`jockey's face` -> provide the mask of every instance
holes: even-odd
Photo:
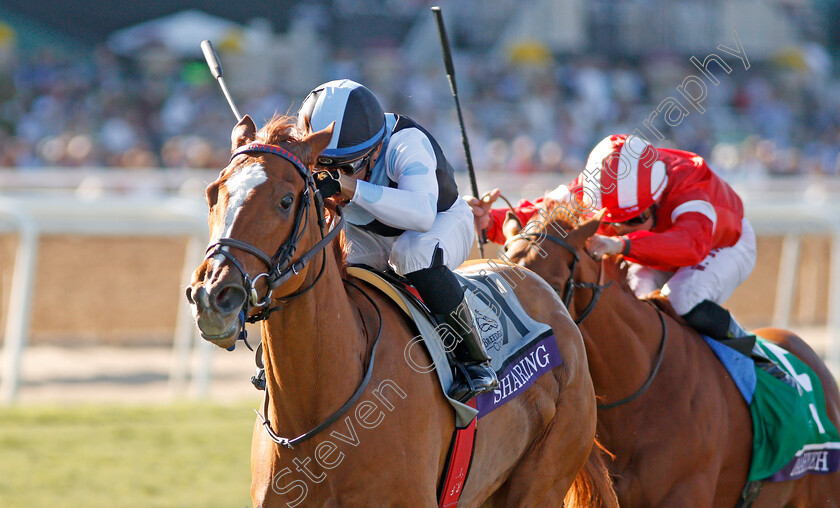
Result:
[[[352,175],[347,175],[354,178],[359,179],[365,179],[366,176],[368,176],[368,168],[372,168],[376,163],[381,152],[382,144],[381,141],[378,146],[372,151],[368,157],[366,157],[367,161],[364,167],[361,167],[358,172]]]
[[[316,164],[316,170],[332,170],[340,172],[342,175],[356,179],[363,179],[367,173],[369,168],[375,164],[381,150],[382,145],[381,141],[377,147],[366,155],[350,163],[335,165],[330,165]]]
[[[654,213],[651,207],[636,217],[623,222],[615,223],[609,223],[616,232],[617,236],[625,235],[637,231],[645,230],[648,231],[654,226]]]

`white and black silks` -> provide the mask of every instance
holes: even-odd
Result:
[[[408,117],[386,112],[386,129],[381,151],[367,181],[358,181],[354,197],[345,208],[347,222],[378,235],[392,237],[401,235],[405,231],[426,231],[432,226],[437,212],[448,210],[459,197],[453,169],[446,159],[438,143],[426,130]]]

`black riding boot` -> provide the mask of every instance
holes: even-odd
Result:
[[[449,391],[449,396],[457,401],[465,402],[476,395],[493,390],[498,384],[498,379],[490,364],[491,357],[487,353],[479,333],[475,326],[471,310],[463,299],[460,304],[450,313],[443,315],[437,315],[438,322],[446,325],[449,331],[455,334],[455,344],[452,350],[455,360],[461,364],[466,372],[467,380],[463,375],[457,375]],[[456,365],[456,371],[460,370]]]
[[[766,356],[760,348],[756,347],[756,337],[745,330],[728,311],[717,304],[708,300],[704,300],[682,317],[692,326],[700,332],[734,349],[752,359],[758,367],[780,380],[792,386],[796,386],[795,381],[775,363]]]
[[[699,332],[727,345],[747,356],[751,356],[755,341],[755,336],[746,331],[734,318],[729,312],[716,303],[709,300],[704,300],[682,316],[693,327]]]
[[[444,334],[444,344],[455,343],[452,352],[456,362],[460,362],[463,367],[455,366],[455,380],[449,394],[452,398],[463,402],[477,394],[492,390],[498,383],[495,373],[490,366],[490,361],[474,323],[471,312],[464,298],[464,292],[453,273],[443,263],[443,251],[437,246],[430,268],[404,274],[414,286],[439,324],[447,324],[447,330]],[[464,370],[469,379],[463,379]]]

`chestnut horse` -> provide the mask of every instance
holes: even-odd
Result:
[[[345,272],[336,235],[344,223],[339,209],[331,207],[332,230],[325,224],[323,203],[315,189],[311,170],[316,157],[331,139],[332,126],[316,133],[296,126],[294,117],[274,117],[259,132],[247,115],[232,131],[232,161],[207,189],[211,243],[205,260],[195,271],[187,295],[202,337],[225,349],[234,345],[245,317],[262,321],[262,350],[267,384],[263,412],[255,423],[251,451],[251,492],[254,506],[383,506],[436,507],[437,491],[454,428],[454,414],[434,374],[416,372],[407,364],[403,351],[418,331],[399,308],[379,291]],[[596,403],[582,339],[564,306],[544,281],[531,272],[515,287],[529,316],[552,326],[564,363],[540,378],[521,396],[482,418],[478,425],[472,467],[459,504],[471,508],[488,501],[495,506],[561,506],[568,492],[570,502],[592,506],[616,503],[608,474],[595,443]],[[474,273],[489,266],[478,263],[465,269]]]
[[[521,231],[510,215],[505,227],[508,259],[538,273],[561,294],[569,290],[569,310],[580,326],[599,403],[598,436],[615,458],[609,466],[621,506],[733,507],[738,503],[747,480],[752,451],[753,433],[749,408],[710,347],[678,317],[663,313],[654,305],[638,299],[629,288],[614,259],[605,258],[599,263],[584,252],[585,242],[599,229],[600,216],[575,226],[552,201]],[[797,481],[764,483],[754,506],[840,507],[840,472],[828,475],[810,474]],[[826,397],[827,413],[836,426],[840,424],[840,394],[835,380],[811,348],[792,332],[766,327],[755,332],[793,353],[820,376]]]

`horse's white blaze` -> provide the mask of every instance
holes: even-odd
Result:
[[[221,238],[226,238],[230,237],[235,220],[245,201],[254,192],[255,188],[267,180],[266,172],[261,164],[254,163],[242,168],[225,181],[225,187],[227,191],[227,204],[224,216],[225,223]],[[220,254],[213,258],[220,262],[224,259]],[[225,250],[229,247],[223,247]]]

